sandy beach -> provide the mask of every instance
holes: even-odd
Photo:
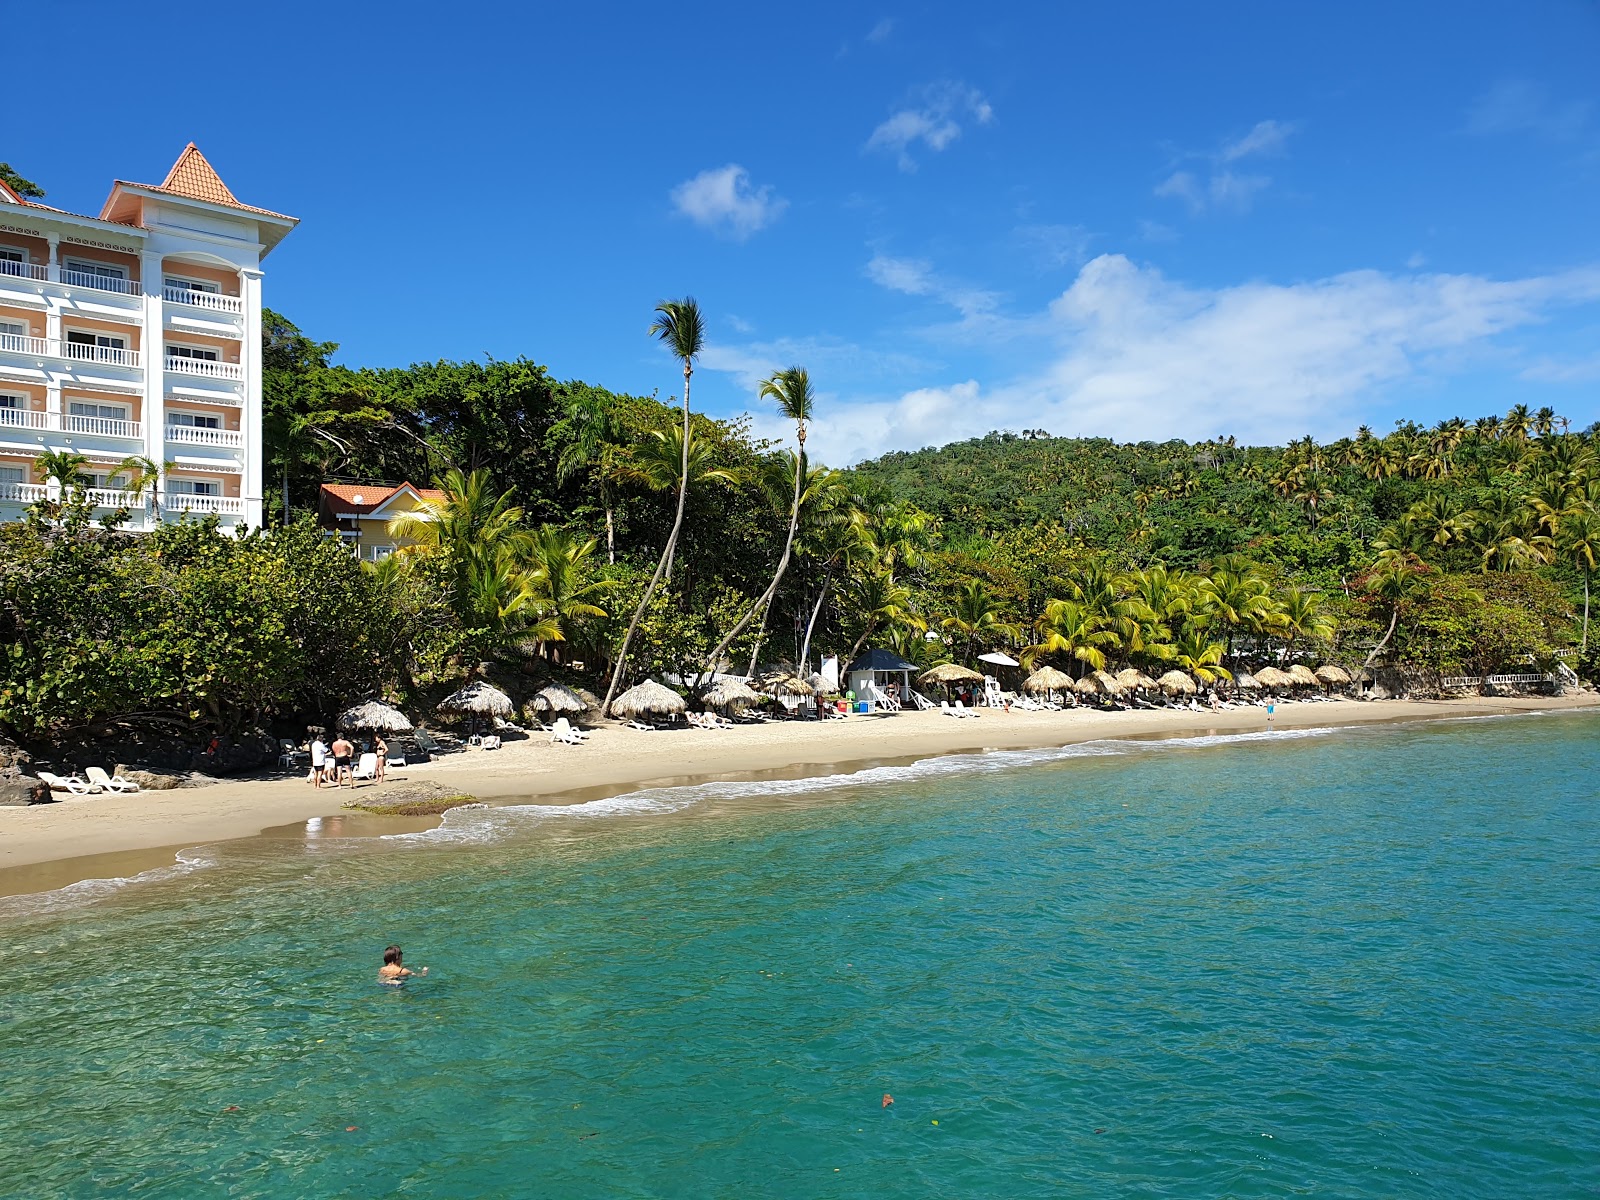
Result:
[[[554,745],[538,733],[490,752],[471,750],[390,772],[390,781],[428,779],[492,802],[572,803],[643,787],[778,775],[803,776],[952,753],[1046,747],[1107,738],[1201,735],[1266,729],[1265,709],[1247,708],[1214,713],[1167,710],[1034,712],[985,710],[977,717],[954,719],[937,712],[916,712],[824,722],[776,722],[715,732],[682,728],[646,733],[604,723],[583,746]],[[25,808],[0,809],[0,895],[39,891],[84,879],[126,875],[170,862],[175,849],[254,835],[271,828],[338,813],[351,790],[313,789],[298,776],[233,780],[208,786],[123,796],[102,795]],[[1283,729],[1564,710],[1600,706],[1600,694],[1584,692],[1558,697],[1281,704],[1273,726]],[[397,827],[393,818],[371,817],[360,823],[375,832]],[[387,786],[373,784],[353,793],[367,802],[381,798]]]

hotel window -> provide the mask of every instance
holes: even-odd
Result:
[[[221,496],[221,485],[213,481],[182,479],[176,479],[169,477],[167,481],[167,491],[172,494],[203,496]]]
[[[20,350],[24,348],[23,341],[28,335],[28,326],[25,322],[8,319],[0,318],[0,350]]]
[[[65,262],[65,269],[70,274],[123,281],[127,279],[127,271],[121,266],[91,260],[69,259]]]
[[[112,421],[127,421],[129,409],[125,406],[100,404],[73,400],[69,402],[69,416]]]
[[[214,282],[171,276],[166,276],[164,280],[164,287],[169,290],[202,292],[212,294],[220,294],[220,285]]]
[[[220,416],[180,411],[170,411],[167,415],[167,422],[170,426],[206,429],[222,429]]]
[[[7,246],[0,246],[0,275],[25,275],[28,258],[26,251],[18,248]]]
[[[172,344],[167,347],[167,353],[169,357],[193,359],[214,362],[219,361],[219,355],[216,350],[200,347]]]
[[[104,349],[121,350],[126,349],[126,340],[123,336],[74,330],[66,331],[67,344],[88,347],[96,347]]]
[[[86,487],[95,490],[121,491],[127,487],[128,479],[127,474],[91,473],[81,473],[80,478]]]
[[[22,414],[27,412],[30,407],[28,397],[24,395],[5,393],[0,393],[0,426],[7,425],[21,425],[25,419]]]
[[[7,484],[23,484],[29,482],[27,468],[19,466],[0,466],[0,485]]]

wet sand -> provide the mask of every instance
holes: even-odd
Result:
[[[985,750],[1040,748],[1108,738],[1182,736],[1265,730],[1266,710],[1252,707],[1211,713],[1175,710],[1031,712],[983,710],[980,716],[957,719],[933,711],[822,722],[774,722],[713,732],[682,727],[646,733],[607,723],[593,730],[584,746],[553,745],[537,732],[498,751],[469,750],[390,772],[390,781],[427,779],[492,802],[572,804],[640,788],[719,780],[827,774],[874,764]],[[313,818],[339,816],[346,836],[419,828],[419,821],[339,813],[352,791],[310,787],[298,773],[126,796],[91,796],[30,808],[0,809],[0,896],[54,889],[82,879],[125,877],[173,862],[178,849],[257,834]],[[1273,725],[1283,729],[1563,710],[1600,706],[1600,694],[1583,692],[1556,697],[1280,704]],[[367,783],[353,797],[370,802],[382,798],[387,786]]]

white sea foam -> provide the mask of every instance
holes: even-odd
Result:
[[[136,884],[170,881],[216,865],[220,857],[210,848],[193,848],[178,851],[173,863],[141,872],[133,876],[97,878],[82,880],[51,891],[0,898],[0,919],[46,914],[89,904]]]

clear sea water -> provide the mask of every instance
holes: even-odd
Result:
[[[820,782],[727,785],[639,794],[564,813],[526,809],[457,813],[427,836],[232,843],[125,886],[89,886],[0,906],[0,1194],[31,1197],[1528,1197],[1600,1195],[1600,717],[1564,715],[1121,745],[943,760]],[[393,939],[432,977],[395,990],[374,983],[379,951]]]

